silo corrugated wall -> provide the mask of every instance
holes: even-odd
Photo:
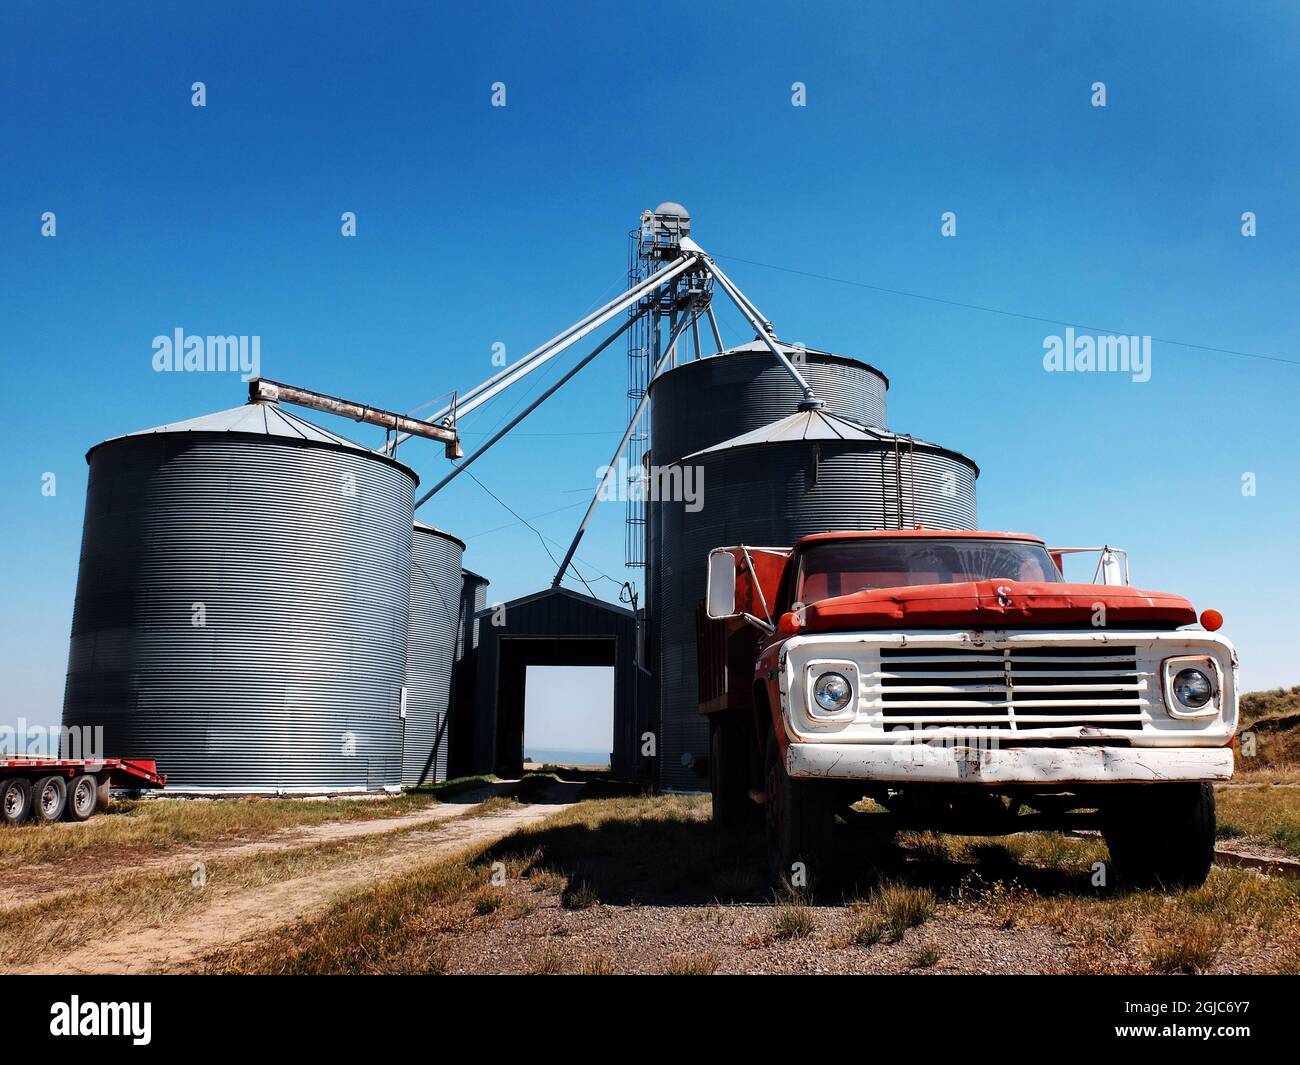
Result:
[[[449,737],[446,729],[453,670],[459,636],[458,624],[463,592],[462,564],[464,545],[460,540],[417,521],[413,531],[410,615],[408,634],[402,773],[402,784],[413,786],[447,779]]]
[[[702,449],[762,427],[795,412],[803,396],[792,378],[769,352],[744,350],[687,362],[661,374],[650,386],[652,405],[651,458],[655,465],[664,466]],[[809,351],[798,353],[799,370],[830,413],[870,427],[886,428],[886,378],[875,367],[845,356]]]
[[[477,660],[482,620],[476,615],[487,606],[488,579],[469,570],[463,570],[460,613],[458,627],[455,665],[453,671],[448,772],[453,777],[467,775],[473,771],[474,755]]]
[[[708,552],[714,547],[745,543],[756,546],[787,546],[806,534],[830,531],[896,528],[920,523],[934,529],[972,529],[976,527],[975,482],[977,470],[969,460],[951,451],[902,439],[899,452],[890,437],[878,442],[835,440],[768,443],[698,454],[689,459],[701,478],[703,507],[691,513],[682,502],[660,502],[654,511],[655,598],[659,607],[657,668],[660,720],[658,785],[671,790],[706,789],[708,781],[683,763],[683,756],[699,758],[708,754],[708,721],[699,714],[695,616],[705,590]],[[900,515],[896,469],[902,463],[902,510]]]
[[[400,693],[405,677],[414,473],[361,448],[319,443],[327,435],[294,418],[280,417],[274,436],[240,432],[162,431],[112,440],[93,448],[62,721],[68,726],[102,726],[106,754],[155,758],[173,790],[316,791],[396,786],[401,780]]]

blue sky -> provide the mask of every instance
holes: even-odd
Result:
[[[965,452],[978,462],[981,524],[1040,533],[1056,543],[1119,542],[1132,550],[1135,583],[1175,590],[1224,613],[1250,688],[1300,682],[1295,656],[1297,453],[1300,101],[1294,89],[1300,9],[1286,4],[1151,4],[587,4],[67,4],[9,0],[0,20],[0,346],[3,356],[5,604],[0,626],[5,718],[56,719],[61,700],[89,447],[105,437],[242,403],[245,388],[234,376],[153,373],[151,338],[169,332],[259,334],[265,375],[407,411],[487,377],[496,341],[515,359],[617,290],[626,264],[626,234],[642,209],[673,198],[692,209],[696,235],[789,339],[865,357],[890,375],[890,425]],[[625,363],[615,346],[474,469],[480,480],[563,548],[624,421]],[[467,564],[490,577],[497,600],[544,588],[554,567],[540,539],[464,476],[419,515],[468,539]],[[1043,339],[1070,323],[1279,357],[1283,363],[1155,342],[1151,380],[1043,372]],[[621,506],[601,507],[579,563],[603,596],[625,578]],[[429,483],[447,469],[438,447],[413,441],[404,452]],[[469,444],[510,411],[513,391],[463,425]],[[745,264],[738,258],[861,282],[865,288]],[[901,292],[1019,313],[1024,319],[896,294]],[[340,237],[341,212],[357,212],[358,237]],[[736,315],[723,315],[728,340],[749,340]],[[940,237],[942,212],[957,213],[957,237]],[[330,426],[374,445],[378,435],[337,422]],[[1090,106],[1092,82],[1106,82],[1107,107]],[[207,84],[207,107],[190,106],[192,82]],[[44,211],[57,213],[57,237],[40,236]],[[1258,236],[1241,236],[1242,212],[1257,214]],[[507,107],[489,106],[496,81],[507,84]],[[793,82],[807,84],[807,107],[791,106]],[[43,473],[57,474],[57,496],[41,495]],[[1256,475],[1257,495],[1242,496],[1244,473]]]

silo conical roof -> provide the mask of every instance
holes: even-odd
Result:
[[[683,461],[688,461],[701,455],[760,444],[806,441],[863,441],[884,442],[897,440],[904,446],[912,445],[958,454],[938,445],[883,429],[864,426],[822,409],[814,409],[796,413],[749,432],[688,455]]]
[[[357,452],[399,466],[418,480],[418,476],[403,463],[354,441],[315,424],[273,402],[252,401],[240,406],[125,434],[102,441],[87,452],[87,458],[100,446],[122,440],[153,435],[173,435],[191,433],[216,434],[223,433],[278,438],[301,443]]]

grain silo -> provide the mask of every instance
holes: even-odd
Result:
[[[462,563],[465,543],[453,536],[417,520],[413,529],[410,619],[408,633],[402,774],[403,785],[418,785],[447,779],[449,735],[447,729],[453,670],[455,664],[464,591]]]
[[[708,551],[724,545],[786,546],[805,535],[824,531],[908,528],[920,524],[937,529],[976,528],[975,481],[979,471],[970,459],[941,447],[839,418],[822,410],[808,410],[688,456],[660,478],[693,477],[696,500],[665,499],[654,508],[650,534],[658,619],[656,665],[660,712],[659,785],[667,789],[694,790],[707,785],[691,766],[708,753],[708,722],[699,712],[696,655],[696,613],[705,591]]]
[[[488,579],[466,568],[462,572],[462,592],[450,702],[448,774],[453,777],[466,775],[472,771],[474,755],[477,660],[482,620],[477,615],[487,606]]]
[[[686,456],[763,429],[797,409],[804,397],[800,386],[760,340],[712,356],[684,362],[663,372],[650,383],[651,423],[649,463],[655,467],[681,470],[680,461]],[[681,764],[682,754],[693,755],[707,749],[707,721],[699,716],[694,661],[694,602],[703,596],[703,585],[687,590],[674,574],[703,572],[708,550],[729,541],[710,543],[698,560],[661,559],[661,551],[683,551],[678,539],[663,539],[664,507],[681,506],[652,499],[645,505],[646,615],[645,659],[651,674],[652,702],[659,707],[662,737],[657,770],[661,787],[692,788],[701,786],[702,780]],[[832,417],[863,428],[885,428],[887,377],[873,366],[851,357],[778,342],[777,346],[793,361]],[[691,737],[703,730],[704,748],[696,748]],[[705,499],[715,485],[707,482]]]
[[[106,441],[88,451],[90,473],[63,716],[65,726],[102,726],[105,748],[117,754],[153,757],[169,778],[169,791],[312,792],[392,787],[401,783],[401,692],[405,679],[415,474],[405,466],[265,402],[252,404]]]
[[[760,428],[796,410],[803,396],[798,385],[762,342],[754,341],[714,356],[683,362],[661,373],[650,385],[652,419],[651,454],[654,464],[664,466],[711,445]],[[820,399],[824,400],[828,412],[866,426],[886,428],[887,377],[877,369],[852,357],[779,343]]]

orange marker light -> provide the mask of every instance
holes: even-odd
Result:
[[[796,632],[802,627],[802,622],[798,613],[792,611],[782,614],[778,622],[778,628],[780,632],[788,634]]]
[[[1219,611],[1212,609],[1206,609],[1200,615],[1200,622],[1206,631],[1217,631],[1223,624],[1223,616]]]

